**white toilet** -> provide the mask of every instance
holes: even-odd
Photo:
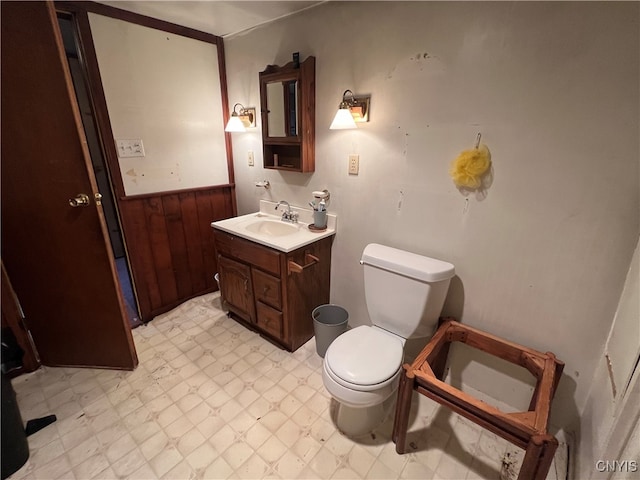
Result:
[[[337,402],[337,410],[334,414],[334,419],[339,429],[347,435],[356,436],[370,432],[384,420],[395,397],[405,353],[404,348],[407,339],[424,338],[423,347],[434,332],[441,312],[451,279],[455,272],[453,264],[378,244],[368,244],[363,252],[361,262],[364,266],[364,282],[366,303],[372,326],[360,326],[344,333],[334,340],[326,351],[323,363],[323,382],[327,390]]]

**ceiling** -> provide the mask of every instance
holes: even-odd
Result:
[[[216,0],[202,1],[131,1],[107,0],[98,2],[114,7],[163,20],[223,37],[227,37],[257,26],[314,6],[324,1],[220,1]]]

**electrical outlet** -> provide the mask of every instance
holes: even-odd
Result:
[[[254,152],[252,151],[248,151],[248,165],[250,166],[254,166]]]
[[[357,154],[350,154],[349,157],[349,166],[348,173],[351,175],[358,175],[359,171],[359,155]]]

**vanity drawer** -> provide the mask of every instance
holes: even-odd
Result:
[[[252,275],[254,292],[256,300],[271,306],[279,310],[282,310],[281,293],[281,280],[259,270],[252,269]]]
[[[273,250],[236,236],[214,229],[214,240],[218,253],[244,261],[276,275],[280,275],[280,254]]]
[[[282,312],[278,311],[259,301],[256,302],[257,312],[257,326],[262,330],[279,339],[281,339],[283,334],[283,316]]]

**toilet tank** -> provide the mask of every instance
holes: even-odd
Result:
[[[361,262],[364,266],[364,281],[366,302],[369,315],[373,324],[404,338],[423,337],[431,336],[435,330],[455,268],[450,263],[378,244],[369,244],[364,249]]]

